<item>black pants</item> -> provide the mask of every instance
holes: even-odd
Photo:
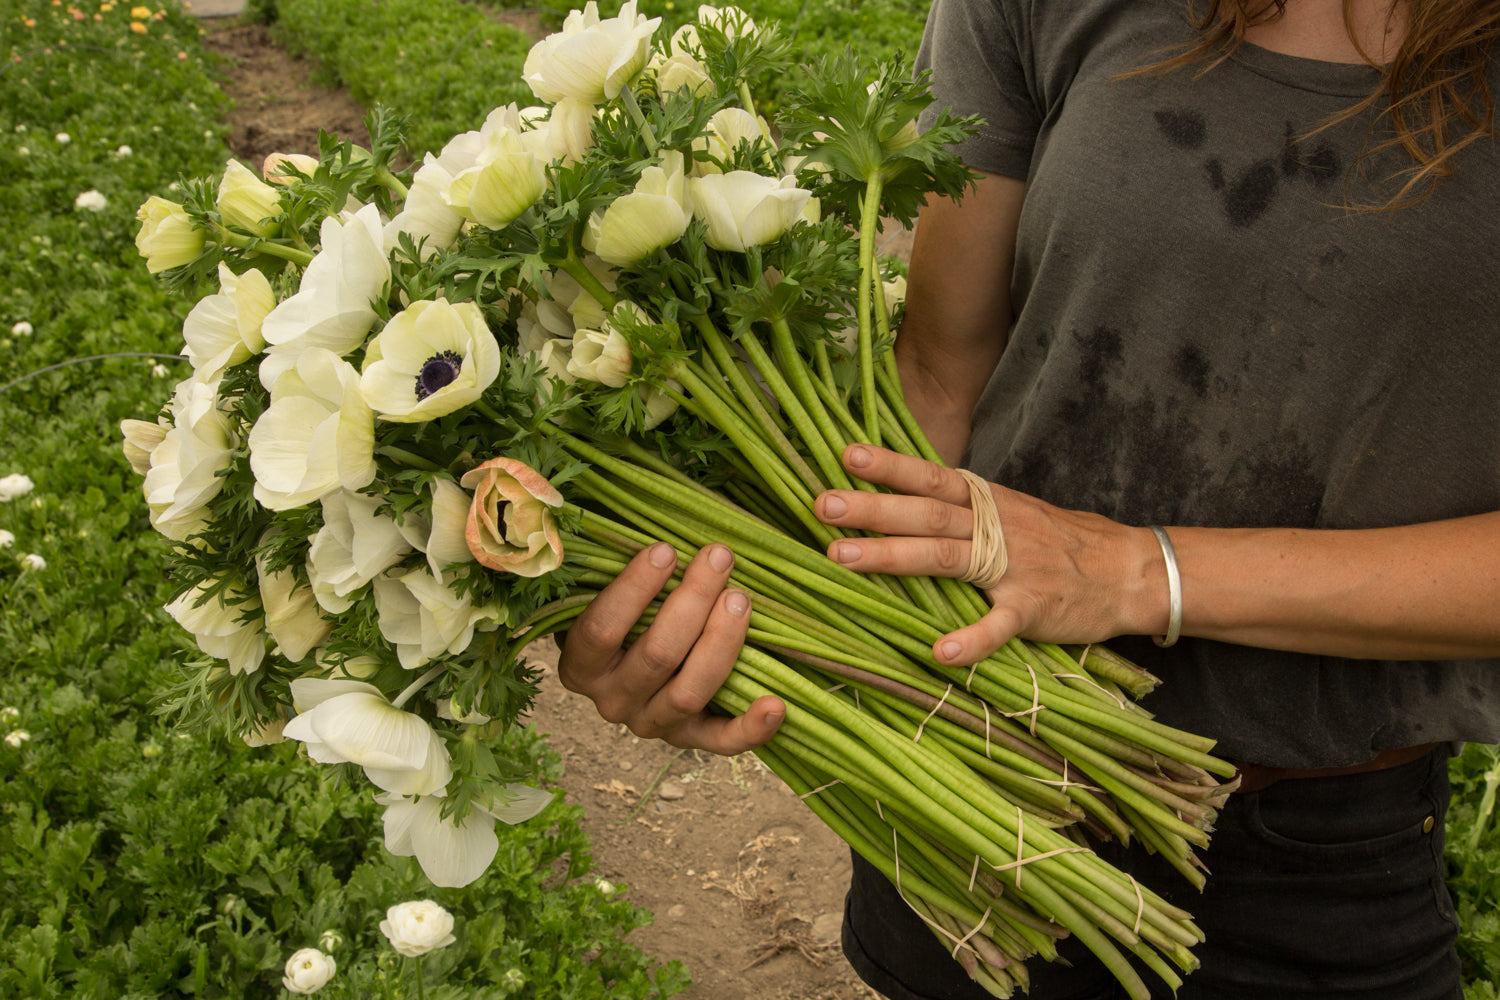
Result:
[[[1201,855],[1212,873],[1201,895],[1168,866],[1138,848],[1122,852],[1107,846],[1100,852],[1193,916],[1208,939],[1193,950],[1202,963],[1176,995],[1178,1000],[1329,1000],[1461,1000],[1460,970],[1455,951],[1457,920],[1444,880],[1443,831],[1449,794],[1446,750],[1389,770],[1334,777],[1286,779],[1257,792],[1233,795],[1221,814],[1209,849]],[[854,968],[868,984],[892,1000],[988,1000],[880,873],[856,856],[844,924],[844,950]],[[1077,941],[1067,940],[1060,950],[1071,964],[1032,961],[1029,1000],[1124,1000],[1111,975]],[[1142,970],[1155,998],[1172,996],[1158,978]]]

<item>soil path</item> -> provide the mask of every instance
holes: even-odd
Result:
[[[849,864],[846,846],[751,755],[730,759],[680,751],[603,722],[588,701],[565,692],[555,679],[555,649],[549,643],[536,654],[546,674],[532,720],[565,758],[564,788],[570,801],[585,807],[597,874],[628,887],[628,898],[657,915],[653,924],[634,932],[633,939],[651,955],[684,961],[695,981],[681,1000],[877,1000],[849,969],[838,948],[839,923]],[[316,85],[312,66],[277,47],[264,26],[209,19],[205,44],[223,58],[224,89],[232,100],[230,146],[235,155],[256,167],[270,151],[316,153],[319,128],[366,143],[361,108],[344,91]]]

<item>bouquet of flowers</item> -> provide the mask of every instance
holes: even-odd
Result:
[[[874,248],[882,218],[908,225],[928,195],[961,196],[972,178],[947,149],[974,125],[945,115],[920,134],[915,119],[931,98],[900,66],[862,67],[851,55],[816,66],[773,124],[757,114],[753,82],[786,69],[789,45],[739,10],[709,8],[665,41],[631,3],[604,19],[592,2],[531,51],[523,72],[540,105],[502,108],[408,170],[394,168],[401,123],[377,111],[369,150],[324,134],[318,157],[271,156],[260,174],[232,160],[220,177],[187,182],[181,202],[152,198],[141,208],[138,244],[150,270],[187,289],[218,280],[186,317],[184,351],[194,367],[155,422],[126,421],[122,431],[157,530],[171,539],[179,595],[166,607],[202,650],[169,698],[188,720],[225,725],[252,743],[298,739],[314,761],[362,769],[384,805],[387,848],[416,859],[433,883],[457,887],[482,875],[496,851],[495,822],[527,819],[548,799],[490,741],[528,708],[537,681],[522,650],[568,625],[638,550],[665,539],[685,562],[712,541],[735,549],[734,585],[753,596],[748,644],[715,705],[733,714],[768,692],[788,701],[787,719],[760,756],[847,842],[888,875],[974,978],[999,997],[1027,984],[1025,958],[1054,958],[1057,939],[1076,934],[1141,998],[1146,990],[1127,953],[1175,985],[1201,935],[1188,916],[1093,853],[1093,838],[1136,838],[1202,885],[1197,858],[1233,769],[1210,755],[1210,742],[1160,725],[1133,702],[1155,679],[1108,651],[1016,641],[969,669],[935,663],[931,643],[985,610],[983,594],[958,580],[869,577],[844,570],[823,554],[839,533],[811,514],[825,488],[862,488],[839,465],[846,444],[862,441],[936,458],[903,402],[890,351],[902,280]]]

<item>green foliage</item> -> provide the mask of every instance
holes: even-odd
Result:
[[[1471,744],[1449,765],[1454,799],[1448,819],[1446,848],[1449,887],[1454,896],[1460,923],[1459,953],[1464,967],[1467,1000],[1491,1000],[1499,995],[1495,986],[1500,983],[1500,825],[1496,816],[1496,798],[1500,785],[1500,746]]]

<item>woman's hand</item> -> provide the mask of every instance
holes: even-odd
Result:
[[[1078,643],[1102,641],[1118,635],[1165,631],[1168,613],[1168,589],[1164,559],[1150,529],[1129,527],[1096,515],[1062,509],[991,483],[1010,560],[1000,583],[986,592],[992,608],[980,621],[942,637],[934,646],[934,655],[945,664],[972,664],[1018,636],[1039,641]],[[886,537],[839,539],[829,545],[828,556],[845,567],[861,572],[961,578],[969,567],[973,520],[968,483],[956,470],[884,449],[855,444],[845,450],[842,463],[851,474],[895,491],[891,494],[836,490],[824,492],[814,505],[817,516],[831,526],[875,532]]]
[[[733,756],[769,741],[786,713],[779,698],[760,697],[743,716],[732,718],[713,713],[707,706],[734,666],[748,627],[750,604],[746,593],[726,586],[734,559],[729,547],[719,544],[707,546],[688,563],[681,582],[665,599],[645,631],[627,646],[631,631],[674,574],[676,556],[672,546],[661,542],[640,552],[567,631],[559,662],[559,675],[564,688],[591,698],[606,721],[626,724],[637,736],[660,739],[679,747]]]

